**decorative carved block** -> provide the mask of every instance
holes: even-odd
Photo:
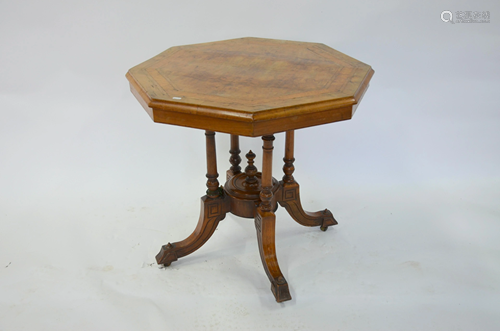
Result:
[[[283,196],[285,201],[294,200],[296,199],[296,190],[294,189],[284,189]]]

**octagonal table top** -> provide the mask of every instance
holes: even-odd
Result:
[[[257,38],[240,38],[222,41],[173,47],[129,70],[126,76],[130,83],[131,91],[155,122],[163,123],[254,137],[350,119],[367,88],[374,71],[370,66],[322,44]]]

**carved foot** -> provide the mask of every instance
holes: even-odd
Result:
[[[308,212],[303,210],[302,205],[300,201],[299,186],[298,182],[286,183],[282,181],[280,183],[282,187],[278,199],[278,203],[287,210],[291,217],[297,222],[302,225],[311,227],[315,226],[319,226],[322,231],[326,231],[329,226],[338,224],[331,212],[327,209],[317,212]]]
[[[275,297],[277,302],[281,302],[291,300],[291,296],[289,291],[288,284],[280,270],[276,255],[275,244],[275,216],[274,212],[268,211],[263,211],[261,207],[258,207],[255,218],[255,222],[261,259],[266,273],[271,283],[271,290]]]
[[[156,256],[156,259],[158,264],[162,264],[165,266],[170,266],[170,264],[178,259],[175,251],[175,247],[173,244],[169,243],[167,245],[163,245],[160,251]]]
[[[278,277],[278,279],[274,279],[271,283],[271,290],[275,297],[277,302],[282,302],[286,301],[291,300],[291,296],[289,290],[288,284],[286,280],[282,277]]]
[[[215,198],[211,198],[207,196],[201,197],[201,212],[197,227],[189,237],[182,241],[174,243],[168,243],[167,245],[163,245],[156,257],[157,264],[168,266],[179,258],[191,254],[202,246],[212,235],[217,227],[218,223],[225,218],[226,213],[229,211],[229,201],[224,194]]]

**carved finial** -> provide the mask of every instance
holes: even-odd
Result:
[[[245,168],[245,172],[247,176],[245,180],[245,186],[258,186],[258,181],[256,177],[255,177],[257,173],[257,169],[254,165],[254,158],[257,156],[250,150],[246,155],[248,166]]]

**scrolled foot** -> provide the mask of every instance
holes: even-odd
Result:
[[[169,243],[167,245],[163,245],[160,251],[156,256],[156,260],[159,265],[162,265],[166,267],[169,266],[173,262],[178,260],[177,255],[175,251],[175,247],[173,244]]]
[[[327,209],[326,209],[321,212],[323,216],[322,223],[320,227],[321,231],[327,231],[328,227],[334,225],[338,224],[337,222],[330,211]]]
[[[316,212],[308,212],[303,209],[300,199],[299,186],[297,182],[286,183],[281,180],[280,185],[282,186],[281,193],[278,198],[278,201],[281,206],[285,207],[292,218],[301,225],[313,227],[318,225],[323,232],[330,226],[338,224],[331,212],[327,209]]]
[[[217,197],[213,198],[206,195],[201,198],[201,211],[197,226],[192,234],[184,240],[178,242],[170,243],[163,245],[156,257],[157,263],[160,265],[169,266],[170,264],[178,259],[188,255],[200,248],[212,235],[216,229],[219,222],[224,219],[226,214],[230,209],[230,205],[226,195],[223,194]]]

